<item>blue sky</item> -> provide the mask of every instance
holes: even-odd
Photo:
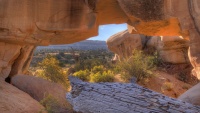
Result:
[[[107,25],[103,25],[99,26],[99,35],[94,37],[89,38],[88,40],[101,40],[105,41],[111,36],[119,32],[127,29],[127,24],[109,24]]]

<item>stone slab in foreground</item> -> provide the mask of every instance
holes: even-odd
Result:
[[[196,106],[179,100],[168,97],[145,88],[140,86],[136,84],[130,83],[90,83],[84,82],[74,77],[69,77],[71,84],[72,88],[71,92],[66,95],[66,96],[68,100],[72,105],[74,110],[78,112],[87,113],[133,113],[138,112],[147,113],[151,112],[156,113],[199,113],[200,111],[200,106]]]

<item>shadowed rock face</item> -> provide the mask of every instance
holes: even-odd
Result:
[[[32,98],[31,97],[31,96],[27,94],[15,87],[7,83],[1,79],[0,80],[0,109],[1,113],[37,113],[41,112],[42,113],[47,113],[44,110],[46,109],[38,102]]]
[[[33,98],[39,102],[40,102],[45,99],[48,95],[50,95],[56,99],[57,101],[58,106],[56,110],[57,113],[71,113],[73,112],[72,107],[66,100],[65,96],[66,94],[66,90],[60,85],[56,83],[53,83],[49,81],[45,80],[44,79],[32,76],[22,75],[18,75],[13,77],[12,78],[11,83],[16,87],[30,95]]]

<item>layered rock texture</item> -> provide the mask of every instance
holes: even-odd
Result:
[[[127,31],[123,31],[116,34],[110,37],[106,42],[109,49],[110,50],[117,54],[120,58],[126,58],[132,55],[132,51],[135,49],[140,50],[142,50],[143,46],[143,37],[145,41],[145,37],[144,35],[132,34],[131,34],[126,30]]]
[[[189,57],[192,64],[194,68],[194,73],[199,76],[199,57],[200,50],[197,48],[200,42],[199,37],[200,33],[198,19],[200,2],[196,0],[158,0],[147,0],[143,1],[139,0],[61,0],[57,1],[51,0],[36,0],[32,1],[26,0],[1,0],[0,3],[1,8],[0,11],[0,41],[3,43],[12,43],[16,46],[15,51],[19,51],[17,45],[22,44],[33,46],[41,45],[58,44],[63,44],[75,42],[83,40],[90,37],[98,34],[98,26],[104,24],[109,24],[128,23],[128,31],[131,33],[142,34],[150,36],[182,36],[185,38],[190,38],[190,46]],[[6,68],[0,70],[3,75],[8,75],[12,76],[8,70],[13,70],[7,65]],[[0,53],[1,53],[5,50],[1,50]],[[12,62],[10,65],[12,68]],[[1,71],[6,69],[7,71]]]
[[[136,34],[130,34],[127,30],[116,34],[110,37],[107,41],[108,48],[119,56],[120,59],[127,58],[129,58],[132,54],[134,50],[140,50],[148,52],[150,51],[153,52],[158,52],[159,57],[165,62],[174,64],[189,63],[188,55],[187,54],[189,46],[189,41],[183,38],[184,37],[172,36],[160,36],[162,37],[156,36],[148,36]]]
[[[25,73],[28,68],[31,61],[33,52],[35,47],[34,45],[22,44],[17,44],[2,42],[0,42],[0,78],[4,78],[4,79],[8,77],[9,76],[11,77],[16,74]]]
[[[200,106],[196,106],[182,101],[171,98],[168,97],[161,94],[157,93],[133,83],[95,83],[97,84],[84,82],[76,78],[72,77],[70,77],[70,81],[72,86],[72,88],[71,92],[66,95],[66,96],[68,100],[74,107],[73,109],[78,112],[87,113],[136,113],[140,112],[145,113],[153,112],[166,113],[184,113],[182,112],[191,113],[198,113],[200,109]]]

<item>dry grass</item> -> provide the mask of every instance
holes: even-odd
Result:
[[[169,82],[165,82],[162,86],[161,88],[164,92],[164,90],[171,91],[172,91],[174,86],[173,83]]]

